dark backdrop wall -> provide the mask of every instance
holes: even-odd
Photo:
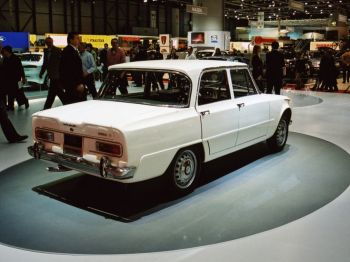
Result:
[[[50,32],[59,33],[65,33],[69,31],[76,31],[86,34],[132,34],[157,35],[160,33],[172,33],[172,8],[178,8],[180,13],[179,36],[187,36],[187,32],[191,30],[191,15],[187,13],[185,5],[181,3],[162,1],[149,1],[145,4],[143,0],[125,1],[127,0],[20,0],[0,0],[0,31],[26,31],[35,34],[42,34]]]

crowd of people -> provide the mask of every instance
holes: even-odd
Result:
[[[111,49],[106,42],[101,52],[96,52],[91,44],[81,42],[79,34],[71,31],[67,36],[67,45],[63,50],[53,45],[53,39],[48,36],[45,40],[44,61],[39,75],[41,79],[46,71],[50,82],[46,100],[43,109],[51,108],[57,95],[64,105],[87,100],[87,95],[90,94],[94,98],[98,96],[95,84],[95,76],[97,71],[97,63],[103,67],[99,79],[103,81],[107,76],[109,66],[126,62],[126,53],[121,49],[117,38],[111,39]],[[28,108],[29,102],[19,84],[26,82],[24,71],[19,57],[14,54],[10,46],[6,46],[1,49],[0,73],[3,80],[0,90],[0,114],[1,126],[9,143],[25,140],[27,136],[18,134],[8,118],[7,111],[13,111],[15,99],[19,107],[23,105]],[[254,46],[251,61],[252,74],[261,92],[271,94],[280,94],[283,84],[283,79],[286,74],[286,66],[284,54],[279,50],[279,42],[273,42],[271,51],[266,53],[265,64],[261,57],[262,49],[259,45]],[[334,91],[338,89],[337,82],[338,70],[335,66],[334,57],[326,51],[322,56],[318,75],[315,86],[315,90],[325,90]],[[128,54],[131,61],[160,60],[164,59],[157,44],[150,50],[146,40],[143,44],[139,43],[129,50]],[[148,79],[142,73],[134,72],[131,77],[136,87],[147,86],[148,89],[164,89],[163,74],[152,75],[152,79]],[[298,88],[302,88],[305,69],[305,63],[301,55],[297,53],[295,65],[295,81]],[[349,82],[350,74],[350,52],[345,52],[341,58],[342,64],[343,82]],[[128,94],[128,84],[127,75],[119,75],[120,83],[118,87],[121,94]],[[196,59],[193,48],[189,45],[185,59],[190,60]],[[165,59],[180,59],[173,47]],[[221,51],[217,48],[214,55],[221,56]],[[168,85],[171,85],[171,78]]]
[[[253,52],[251,59],[252,74],[261,92],[272,93],[272,89],[278,95],[283,85],[283,80],[288,81],[295,84],[297,89],[303,88],[304,84],[310,80],[315,80],[313,90],[330,91],[328,92],[338,91],[338,84],[337,80],[341,72],[342,73],[343,83],[349,83],[350,73],[350,51],[349,49],[341,51],[342,55],[336,61],[335,56],[328,50],[321,51],[321,56],[319,62],[319,67],[314,68],[308,54],[303,54],[299,52],[295,53],[294,62],[292,68],[289,64],[289,69],[294,71],[287,73],[287,60],[282,51],[278,50],[279,47],[278,42],[272,42],[272,51],[266,53],[266,60],[264,64],[261,55],[262,51],[260,46],[254,45]],[[337,62],[340,66],[336,66]]]

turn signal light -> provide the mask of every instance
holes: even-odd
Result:
[[[44,130],[40,129],[36,129],[35,132],[35,136],[37,139],[53,142],[54,140],[54,132]]]
[[[97,141],[96,144],[96,150],[102,153],[105,153],[113,155],[118,156],[118,157],[122,155],[122,148],[120,144],[113,144],[102,142]]]

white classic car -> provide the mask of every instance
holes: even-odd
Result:
[[[170,186],[176,193],[187,193],[194,188],[199,177],[201,164],[241,149],[266,140],[272,151],[282,151],[288,136],[288,129],[292,113],[287,96],[260,94],[246,64],[235,62],[195,60],[190,61],[180,60],[158,60],[150,61],[126,63],[110,67],[108,76],[99,91],[98,99],[55,108],[39,112],[33,115],[33,127],[34,145],[28,148],[30,154],[38,159],[48,160],[58,164],[58,168],[50,168],[54,171],[72,169],[100,177],[125,183],[132,183],[146,180],[165,175]],[[131,84],[131,78],[143,77],[145,85],[137,87]],[[129,85],[128,94],[119,94],[119,87]],[[161,80],[165,86],[160,85]]]
[[[26,88],[32,88],[36,86],[37,87],[43,88],[44,86],[43,85],[47,84],[48,78],[47,80],[47,75],[46,71],[41,79],[39,76],[40,72],[43,65],[43,61],[44,55],[42,52],[33,52],[29,53],[24,53],[20,55],[20,57],[25,74],[27,82],[24,86]]]

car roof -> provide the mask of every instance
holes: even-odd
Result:
[[[205,69],[212,68],[228,67],[241,66],[245,67],[248,66],[244,63],[227,61],[211,60],[184,60],[152,60],[136,62],[132,62],[115,65],[109,67],[110,70],[123,68],[130,69],[150,69],[171,70],[183,72],[194,71],[201,71]]]

